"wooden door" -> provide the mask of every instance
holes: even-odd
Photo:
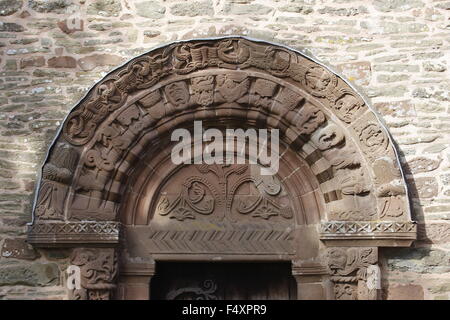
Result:
[[[296,299],[296,287],[295,280],[291,275],[291,267],[289,263],[175,263],[158,263],[155,275],[151,283],[151,299],[162,300],[223,300],[246,299],[251,300],[262,299]]]

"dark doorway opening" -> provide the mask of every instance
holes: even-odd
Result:
[[[291,263],[230,263],[164,262],[158,262],[156,266],[156,273],[151,282],[150,293],[150,298],[157,300],[224,300],[245,299],[250,300],[263,299],[274,299],[293,300],[297,297],[295,280],[291,274]]]

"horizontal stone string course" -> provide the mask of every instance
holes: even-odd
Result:
[[[121,225],[119,222],[110,222],[106,221],[104,222],[58,222],[36,223],[29,227],[28,232],[30,235],[28,238],[28,242],[32,244],[44,246],[50,246],[60,244],[70,245],[82,243],[95,243],[118,244]]]
[[[415,233],[417,226],[414,222],[393,222],[385,221],[383,222],[326,222],[322,224],[322,234],[357,234],[384,233]]]

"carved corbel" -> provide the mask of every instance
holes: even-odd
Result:
[[[367,248],[363,247],[353,248],[347,248],[333,247],[328,250],[328,265],[331,275],[330,279],[334,285],[335,300],[376,300],[378,297],[378,293],[380,277],[379,269],[377,265],[378,257],[378,248]]]
[[[116,288],[116,282],[118,268],[117,253],[115,248],[77,248],[73,250],[70,261],[72,266],[75,266],[79,268],[80,283],[81,287],[72,289],[69,295],[70,299],[75,300],[108,300],[112,299]]]

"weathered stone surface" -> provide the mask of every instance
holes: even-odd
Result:
[[[408,285],[394,285],[390,287],[387,291],[387,295],[386,298],[388,300],[423,300],[424,298],[424,291],[422,286],[418,285],[410,284],[406,284]]]
[[[39,255],[33,247],[26,243],[24,239],[5,239],[1,252],[1,256],[7,258],[11,258],[27,260],[33,260],[39,257]]]
[[[447,148],[448,145],[441,143],[436,143],[427,147],[422,151],[425,153],[431,153],[429,154],[439,153]]]
[[[412,193],[413,197],[420,198],[431,198],[435,197],[438,193],[438,184],[436,178],[432,177],[420,177],[414,179],[414,187],[412,191]]]
[[[43,253],[45,256],[47,258],[52,261],[57,261],[67,259],[71,256],[70,255],[71,249],[48,249],[43,252]]]
[[[247,4],[231,3],[227,3],[225,6],[223,14],[240,15],[263,15],[267,14],[273,10],[272,8],[259,4]]]
[[[170,9],[171,14],[177,16],[188,16],[192,17],[196,16],[213,15],[214,11],[211,0],[205,1],[190,1],[186,3],[180,3],[173,5]]]
[[[35,286],[53,286],[58,284],[59,280],[59,270],[57,264],[51,263],[35,263],[31,264],[14,266],[0,267],[0,286],[12,285]]]
[[[406,86],[402,85],[397,85],[393,86],[385,86],[377,87],[373,86],[369,87],[367,91],[367,95],[372,98],[377,97],[385,96],[386,97],[398,97],[400,98],[405,96],[405,94],[408,90]]]
[[[144,36],[147,36],[145,37],[151,38],[159,36],[161,34],[160,31],[154,30],[148,30],[144,31]]]
[[[374,61],[375,62],[379,63],[390,62],[401,60],[407,58],[407,55],[403,54],[398,54],[394,55],[388,55],[383,57],[375,58]]]
[[[374,68],[375,71],[398,72],[418,72],[421,68],[417,65],[413,65],[393,64],[389,64],[387,65],[375,65]]]
[[[384,34],[415,33],[425,32],[429,31],[428,27],[426,24],[416,23],[397,23],[386,21],[379,21],[378,25],[380,29],[380,33]]]
[[[423,2],[419,0],[376,0],[372,2],[374,6],[377,10],[383,11],[381,12],[401,11],[399,12],[409,10],[413,8],[420,8],[424,6]]]
[[[87,13],[92,15],[96,15],[97,14],[101,16],[104,16],[109,17],[113,16],[115,17],[119,15],[122,9],[121,1],[117,0],[96,0],[89,5],[87,9]]]
[[[138,15],[143,17],[155,19],[159,19],[163,18],[166,11],[165,7],[161,6],[158,1],[142,1],[144,2],[139,2],[135,3],[136,11]]]
[[[45,61],[44,57],[40,56],[36,56],[38,57],[33,57],[21,59],[20,63],[20,67],[21,69],[29,67],[41,67],[45,65]]]
[[[404,272],[431,273],[444,273],[450,271],[450,266],[448,263],[449,257],[447,252],[442,250],[429,248],[416,248],[386,249],[383,254],[387,260],[387,266],[390,270]]]
[[[61,30],[62,31],[67,34],[71,34],[77,31],[83,31],[84,29],[84,20],[73,18],[75,19],[68,19],[60,21],[57,24],[58,26]]]
[[[99,66],[114,66],[120,64],[123,60],[124,59],[120,57],[115,55],[105,54],[97,54],[93,55],[87,56],[78,61],[78,64],[82,70],[87,71],[93,70],[94,69]]]
[[[408,74],[398,74],[396,75],[380,75],[377,77],[377,81],[381,83],[395,83],[403,81],[405,81],[411,78],[412,77]]]
[[[371,66],[370,62],[363,61],[361,62],[355,62],[338,65],[338,69],[351,81],[358,85],[364,86],[369,84],[371,77]]]
[[[433,206],[428,206],[424,209],[425,213],[443,213],[450,212],[450,205],[431,205]]]
[[[440,179],[443,185],[448,186],[450,185],[450,173],[446,174],[444,174],[440,176]]]
[[[9,70],[9,71],[13,70],[17,70],[17,64],[16,60],[6,60],[5,63],[4,70]]]
[[[42,69],[37,69],[33,71],[33,76],[36,77],[66,77],[70,74],[69,73],[61,71],[48,70]]]
[[[279,10],[280,11],[285,12],[289,12],[303,14],[310,14],[315,11],[314,10],[311,6],[303,5],[304,4],[289,3],[288,5],[280,7]],[[311,2],[306,2],[309,4],[311,4]]]
[[[450,241],[450,223],[428,222],[418,224],[418,234],[417,239],[424,242],[429,243],[442,244]]]
[[[415,104],[415,108],[417,112],[421,112],[425,114],[430,114],[442,112],[445,112],[446,110],[445,106],[440,103],[433,101],[427,100],[429,101],[421,101]]]
[[[374,43],[371,43],[367,44],[362,44],[353,46],[349,46],[347,49],[348,52],[353,52],[368,51],[378,49],[383,47],[383,45]]]
[[[22,38],[24,39],[11,40],[10,43],[12,44],[16,44],[25,45],[37,42],[40,40],[37,38]]]
[[[19,10],[22,6],[23,2],[22,0],[0,0],[0,16],[5,16],[13,14]]]
[[[55,57],[48,59],[48,66],[52,68],[75,68],[76,66],[76,61],[73,57],[69,56],[62,56],[58,57]]]
[[[385,116],[400,117],[400,118],[405,117],[412,117],[416,115],[415,109],[410,100],[405,100],[401,101],[397,101],[387,102],[375,103],[374,106],[381,114]]]
[[[423,172],[429,172],[437,169],[441,163],[442,159],[433,159],[425,157],[419,157],[412,159],[407,162],[407,167],[410,172],[414,174],[420,173]]]
[[[447,70],[447,68],[444,64],[435,62],[424,62],[423,65],[425,71],[436,72],[443,72]]]
[[[321,8],[317,11],[321,14],[327,14],[333,16],[344,16],[348,17],[351,16],[355,16],[362,13],[367,13],[367,9],[365,7],[361,6],[357,7],[341,8],[337,8],[326,6],[323,8]]]
[[[417,144],[428,143],[432,142],[441,137],[440,135],[420,135],[418,136],[411,136],[404,138],[400,138],[398,139],[398,143],[401,145],[410,145]]]
[[[450,213],[449,159],[450,89],[448,77],[449,31],[448,15],[450,7],[449,0],[389,0],[363,1],[341,0],[324,1],[308,0],[233,0],[229,1],[195,0],[195,6],[188,1],[124,0],[0,0],[0,81],[0,149],[9,152],[0,154],[0,242],[24,236],[25,224],[31,220],[32,188],[45,153],[53,137],[57,126],[75,103],[110,69],[154,46],[182,39],[238,34],[269,40],[311,52],[320,60],[341,71],[345,77],[364,88],[372,103],[387,123],[398,146],[406,174],[411,178],[410,190],[414,191],[414,180],[419,179],[420,188],[412,200],[416,209],[415,216],[421,229],[425,220],[426,237],[419,236],[418,246],[431,244],[446,248],[450,246],[450,237],[447,230]],[[402,256],[403,249],[398,249],[392,258],[398,258],[395,277],[387,270],[388,286],[395,288],[390,295],[396,297],[410,285],[419,285],[402,273],[420,270],[427,272],[446,271],[441,267],[420,264],[429,254],[414,258],[411,253]],[[0,298],[48,297],[58,290],[16,286],[0,286]],[[429,287],[426,279],[420,279],[427,299],[449,298],[445,285]],[[81,15],[81,28],[71,28],[71,16]],[[0,256],[0,264],[31,263]],[[420,180],[424,174],[435,179],[434,186]],[[41,261],[58,260],[42,254]],[[432,277],[445,281],[439,272]],[[68,61],[51,58],[66,56]],[[60,260],[68,258],[65,253]],[[64,291],[59,298],[67,296]]]
[[[23,26],[16,23],[4,22],[0,22],[0,32],[21,32],[25,30],[25,29]]]
[[[428,288],[428,291],[434,294],[437,294],[450,292],[450,283],[447,282],[447,283],[440,284],[436,286],[431,286],[433,287]],[[447,300],[446,298],[445,300]]]
[[[73,0],[29,0],[28,3],[29,7],[35,11],[43,13],[47,13],[49,12],[62,14],[63,13],[72,13],[76,10],[76,6]]]
[[[303,17],[297,16],[293,17],[289,16],[279,16],[281,17],[277,17],[276,20],[277,22],[281,22],[289,24],[302,24],[306,21]]]
[[[443,2],[441,3],[437,3],[436,6],[438,8],[446,10],[450,10],[450,2]]]

